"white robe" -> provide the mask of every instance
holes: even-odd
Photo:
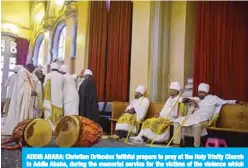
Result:
[[[214,115],[215,114],[219,114],[220,111],[222,106],[225,104],[235,104],[236,100],[224,100],[214,95],[208,95],[202,100],[201,101],[198,97],[192,98],[197,102],[199,107],[191,114],[188,117],[186,121],[186,122],[182,125],[186,127],[194,125],[199,123],[205,121],[211,120]],[[181,126],[183,122],[185,118],[186,117],[180,117],[174,121],[176,122],[174,123],[179,123]],[[207,132],[205,128],[202,133],[202,136],[207,134]],[[187,136],[191,136],[191,133],[187,133],[190,134]]]
[[[179,96],[177,96],[173,98],[171,97],[168,98],[164,106],[163,107],[162,111],[160,113],[160,117],[165,117],[169,119],[169,120],[173,122],[178,116],[178,107],[177,103],[180,102],[182,102],[182,98],[179,98]],[[157,133],[155,133],[149,129],[145,129],[143,133],[144,136],[150,139],[154,140],[155,136],[156,137],[155,142],[164,142],[168,140],[170,136],[170,130],[168,129],[164,132],[163,133],[156,136]],[[172,110],[173,106],[175,108]],[[169,114],[170,112],[170,116]]]
[[[37,96],[33,96],[31,99],[31,103],[33,104],[32,107],[34,108],[33,112],[33,116],[34,118],[39,117],[43,116],[42,115],[43,102],[43,98],[42,96],[43,94],[42,85],[40,81],[37,76],[33,73],[31,79],[33,83],[33,90],[37,92]]]
[[[56,71],[52,71],[46,75],[44,83],[44,90],[46,89],[46,85],[49,79],[51,82],[51,89],[50,87],[51,95],[51,100],[46,99],[46,97],[44,98],[44,102],[43,104],[45,112],[44,113],[44,118],[49,120],[48,120],[50,123],[53,129],[55,129],[55,127],[56,123],[53,122],[48,118],[50,118],[53,114],[52,109],[52,105],[55,106],[55,107],[63,110],[63,92],[64,80],[64,76],[58,72]]]
[[[10,104],[11,98],[12,93],[15,81],[17,77],[17,73],[13,74],[12,74],[5,83],[5,86],[8,87],[6,98],[6,100],[3,111],[4,113],[8,113],[8,109]]]
[[[79,107],[79,98],[78,91],[76,86],[76,82],[72,76],[68,73],[64,75],[65,79],[64,88],[63,86],[64,102],[64,115],[78,115]]]
[[[128,107],[127,106],[126,111],[132,108],[134,108],[136,112],[137,115],[136,120],[138,122],[140,122],[145,119],[150,103],[149,99],[145,97],[140,97],[142,98],[132,100]],[[116,126],[115,130],[119,130],[130,131],[128,130],[132,127],[132,129],[131,132],[135,134],[136,134],[136,130],[137,131],[135,126],[133,126],[133,128],[130,124],[124,123],[120,123],[122,124],[117,123]]]
[[[77,77],[79,78],[76,79],[76,83],[77,91],[79,91],[80,86],[84,80],[84,78]]]
[[[7,98],[11,98],[12,91],[13,89],[14,83],[17,77],[17,73],[15,73],[11,75],[5,83],[6,88],[8,85],[8,91],[6,97]]]
[[[10,103],[9,110],[7,117],[2,129],[2,134],[7,135],[11,135],[14,128],[18,123],[26,119],[32,119],[33,109],[31,108],[30,107],[32,87],[31,82],[31,75],[28,70],[23,67],[20,70],[17,74],[17,79],[15,80],[13,90],[11,95],[12,99]]]
[[[181,96],[179,99],[179,95],[173,98],[171,97],[170,96],[167,100],[160,113],[160,117],[164,117],[169,119],[170,121],[174,121],[178,116],[178,107],[177,103],[182,101],[182,100]],[[169,129],[162,133],[158,135],[156,135],[157,133],[152,131],[152,130],[148,128],[144,128],[146,129],[140,131],[139,135],[136,137],[132,137],[129,139],[139,140],[137,141],[141,140],[142,136],[144,136],[150,139],[155,141],[156,142],[164,142],[168,140],[170,135],[170,133]],[[157,138],[154,140],[155,136]],[[172,109],[173,107],[173,111]]]

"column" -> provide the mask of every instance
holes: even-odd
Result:
[[[149,56],[150,58],[149,49],[149,44],[150,22],[150,12],[151,2],[147,1],[133,1],[133,13],[132,34],[132,44],[131,57],[130,86],[130,90],[129,99],[133,99],[134,97],[134,92],[137,86],[139,85],[143,85],[148,88],[147,89],[147,93],[149,96],[149,85],[148,81],[149,75]]]
[[[52,29],[53,31],[54,17],[52,16],[46,16],[45,15],[43,24],[44,32],[44,55],[43,59],[44,69],[45,72],[43,73],[46,73],[50,71],[49,66],[52,60],[51,61],[52,53],[51,55],[52,51],[52,47],[51,45],[53,36],[53,32]]]
[[[75,69],[75,73],[79,74],[81,70],[87,68],[88,52],[87,54],[88,42],[88,35],[89,17],[89,1],[78,1],[78,10],[77,27],[77,31],[76,50],[76,54]]]
[[[153,102],[157,102],[164,103],[164,102],[168,96],[168,89],[169,77],[168,79],[169,71],[169,41],[168,41],[170,25],[171,9],[171,2],[167,2],[157,1],[156,2],[152,2],[151,9],[151,19],[150,40],[151,38],[150,45],[150,53],[151,57],[150,62],[150,75],[149,79],[150,89],[149,99]]]
[[[74,46],[72,45],[76,45],[74,41],[76,30],[77,12],[78,7],[76,2],[71,2],[64,4],[66,5],[65,8],[66,8],[64,13],[66,18],[66,37],[65,54],[65,59],[64,57],[65,64],[69,66],[69,69],[71,69],[71,72],[74,72],[74,68],[76,67],[71,67],[71,63],[76,56],[74,52]]]
[[[186,14],[186,1],[173,1],[172,4],[171,12],[170,31],[170,50],[169,54],[170,58],[170,73],[169,77],[170,81],[177,81],[180,83],[181,87],[184,87],[185,82],[184,81],[184,71],[185,51],[185,34]]]

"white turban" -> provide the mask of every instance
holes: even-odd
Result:
[[[51,66],[51,71],[53,69],[57,69],[58,71],[59,65],[56,63],[52,63]]]
[[[61,65],[60,70],[60,71],[65,73],[69,73],[69,69],[67,65]]]
[[[170,90],[171,89],[175,90],[180,91],[181,88],[179,83],[177,82],[171,82],[170,86]]]
[[[93,74],[91,70],[87,69],[84,70],[84,75],[91,75],[92,77]]]
[[[14,72],[17,72],[24,66],[20,65],[16,65],[14,69]]]
[[[144,86],[139,85],[135,91],[140,93],[142,94],[146,93],[144,92],[146,91]]]
[[[200,92],[200,91],[208,93],[209,91],[210,86],[209,85],[205,83],[201,83],[198,87],[198,92]]]

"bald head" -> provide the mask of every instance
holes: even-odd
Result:
[[[32,64],[28,64],[24,67],[31,73],[35,70],[35,66]]]

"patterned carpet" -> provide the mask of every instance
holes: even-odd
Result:
[[[2,148],[1,153],[1,167],[4,168],[21,168],[22,161],[21,160],[22,155],[21,154],[21,150],[3,150]],[[107,137],[104,136],[102,140],[97,144],[94,147],[130,147],[143,147],[145,146],[137,145],[130,145],[123,142],[106,139]],[[57,147],[54,141],[54,140],[46,147]],[[1,137],[2,141],[6,139],[6,137]]]

